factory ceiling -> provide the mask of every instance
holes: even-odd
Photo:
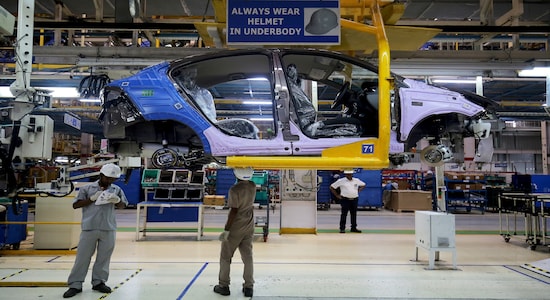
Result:
[[[483,79],[483,95],[502,103],[502,113],[522,118],[548,119],[542,105],[548,101],[546,78],[518,78],[517,71],[522,69],[550,65],[550,2],[546,0],[397,0],[386,6],[385,22],[389,32],[393,71],[401,75],[429,80],[440,78],[471,79],[480,75]],[[70,0],[35,0],[35,16],[36,40],[41,42],[34,47],[35,60],[44,67],[33,78],[33,85],[78,86],[81,71],[109,71],[121,76],[163,60],[171,60],[187,55],[207,51],[214,51],[227,46],[222,42],[216,45],[200,26],[203,22],[219,23],[222,18],[217,10],[225,0],[96,0],[92,1]],[[340,0],[342,17],[364,23],[369,17],[356,7],[363,2],[359,0]],[[0,85],[8,85],[13,78],[9,68],[9,61],[4,60],[5,65],[0,74]],[[376,50],[363,49],[352,53],[376,63]],[[3,0],[1,6],[12,14],[17,16],[18,0]],[[412,38],[391,33],[412,27],[416,35]],[[475,84],[446,83],[464,90],[475,91]],[[9,52],[10,38],[4,36],[2,52]],[[138,7],[132,16],[130,6]],[[345,47],[354,47],[352,42]],[[44,30],[40,36],[38,29]]]

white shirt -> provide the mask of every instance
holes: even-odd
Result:
[[[350,180],[346,177],[344,177],[339,179],[335,182],[331,184],[331,187],[335,189],[340,188],[340,194],[342,197],[349,198],[358,198],[358,188],[366,185],[363,181],[359,179],[354,177]]]

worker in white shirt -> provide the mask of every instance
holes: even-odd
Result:
[[[351,228],[350,232],[361,233],[361,231],[357,227],[357,213],[359,192],[365,188],[366,186],[365,182],[357,178],[353,177],[354,171],[352,170],[345,170],[344,173],[345,177],[339,179],[330,185],[330,189],[332,193],[336,198],[340,199],[341,211],[340,223],[339,225],[340,233],[345,233],[346,222],[348,211],[350,212],[350,218]]]

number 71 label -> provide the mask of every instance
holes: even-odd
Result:
[[[370,154],[374,153],[374,144],[363,144],[362,147],[362,153],[365,154]]]

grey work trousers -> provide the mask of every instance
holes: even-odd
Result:
[[[115,247],[116,231],[94,230],[86,230],[81,232],[75,262],[68,278],[68,287],[73,288],[82,289],[82,285],[86,277],[90,263],[96,249],[97,247],[97,253],[92,272],[92,286],[96,286],[96,285],[107,281],[109,276],[109,269],[111,256]]]
[[[241,258],[244,265],[243,276],[244,281],[243,286],[245,288],[253,288],[254,283],[253,274],[253,231],[243,235],[234,235],[232,231],[229,236],[228,241],[222,242],[221,248],[220,259],[219,285],[228,287],[230,284],[230,269],[232,258],[237,248],[239,249]]]

